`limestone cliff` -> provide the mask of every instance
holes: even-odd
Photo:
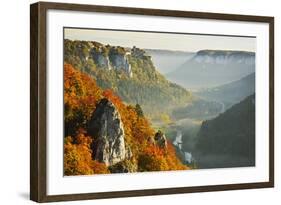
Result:
[[[74,55],[79,56],[79,58],[83,64],[82,68],[83,67],[88,67],[91,63],[96,65],[97,68],[101,69],[110,70],[114,69],[123,71],[130,77],[134,76],[129,61],[129,57],[131,54],[130,50],[117,46],[111,46],[102,44],[98,42],[92,41],[77,41],[65,40],[65,57]]]
[[[115,164],[126,159],[130,154],[126,153],[124,128],[121,119],[120,115],[117,110],[113,103],[104,98],[100,101],[89,122],[88,129],[88,134],[94,138],[92,146],[93,156],[92,154],[93,159],[105,163],[108,167]]]

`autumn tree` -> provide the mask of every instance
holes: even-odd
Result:
[[[138,104],[136,104],[135,108],[136,112],[139,117],[144,117],[144,114],[142,109],[140,105]]]
[[[155,131],[152,127],[150,122],[145,116],[140,105],[133,106],[124,103],[120,97],[111,89],[102,90],[96,83],[94,79],[88,75],[74,68],[68,64],[64,64],[64,109],[65,131],[64,154],[64,171],[65,175],[77,175],[100,174],[105,174],[110,172],[108,167],[103,163],[98,162],[92,159],[92,152],[91,145],[93,142],[93,136],[87,136],[87,123],[99,102],[102,98],[106,98],[114,104],[120,114],[125,133],[125,145],[130,148],[132,153],[132,158],[120,163],[119,165],[131,167],[129,170],[142,171],[155,171],[178,170],[189,169],[182,164],[176,155],[175,149],[170,142],[167,147],[162,148],[150,142],[149,139],[153,139],[155,135]],[[111,167],[112,170],[117,167]]]
[[[91,142],[91,138],[80,135],[79,138],[80,143],[74,144],[73,142],[73,138],[69,136],[65,139],[64,148],[64,174],[67,175],[87,175],[94,174],[94,172],[92,168],[92,162],[91,151],[89,146],[89,142]]]
[[[82,133],[78,133],[74,138],[69,136],[65,138],[64,147],[64,174],[67,175],[83,175],[100,174],[104,174],[109,173],[109,172],[105,164],[92,160],[92,151],[90,147],[92,142],[92,138]]]
[[[185,170],[189,169],[187,166],[183,165],[179,159],[177,158],[173,145],[170,143],[168,143],[168,147],[166,149],[153,145],[147,146],[144,151],[140,153],[138,163],[139,171],[143,172],[144,171],[159,171],[180,170]]]
[[[79,71],[74,69],[70,64],[64,64],[64,112],[65,132],[65,136],[74,135],[76,130],[80,127],[85,127],[86,121],[90,118],[92,113],[95,109],[96,104],[102,97],[102,90],[98,87],[93,79],[89,76]]]

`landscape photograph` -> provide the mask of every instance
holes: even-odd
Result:
[[[64,132],[63,136],[64,156],[64,176],[104,174],[149,172],[166,171],[232,168],[243,167],[252,167],[256,166],[255,127],[255,64],[256,38],[247,36],[234,36],[207,34],[115,30],[88,28],[71,28],[65,27],[63,39],[63,54]]]

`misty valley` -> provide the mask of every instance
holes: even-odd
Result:
[[[100,174],[155,171],[181,170],[214,168],[243,167],[255,166],[255,52],[232,50],[213,50],[207,47],[198,51],[182,51],[166,49],[130,47],[107,44],[96,41],[74,40],[64,39],[64,175]]]
[[[175,108],[170,114],[171,124],[163,124],[160,129],[164,129],[176,148],[179,155],[184,162],[197,168],[219,168],[232,167],[255,166],[255,53],[251,52],[235,51],[209,50],[203,50],[195,53],[186,53],[186,61],[178,66],[174,71],[163,74],[167,79],[180,85],[191,91],[193,96],[193,100],[184,106]],[[152,55],[152,60],[156,59],[159,63],[164,56],[162,50],[158,53],[154,51],[148,54]],[[158,64],[159,67],[165,69],[165,60],[164,65]],[[207,77],[202,80],[202,76]],[[231,73],[231,75],[225,73],[227,72]],[[174,55],[178,55],[176,51]]]

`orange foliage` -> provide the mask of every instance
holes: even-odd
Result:
[[[146,143],[148,141],[148,137],[153,136],[155,133],[153,129],[151,127],[150,123],[146,118],[142,117],[138,117],[137,121],[134,123],[133,130],[133,135],[136,140],[140,143]]]
[[[66,126],[66,134],[74,134],[67,129],[77,129],[78,127],[82,127],[89,118],[94,110],[97,103],[102,97],[102,90],[97,86],[95,81],[88,75],[76,70],[69,64],[64,64],[64,115]]]
[[[143,152],[139,155],[138,166],[140,171],[159,171],[184,170],[189,169],[189,168],[183,165],[177,157],[174,148],[171,143],[168,143],[168,145],[167,149],[164,149],[154,145],[147,146]]]
[[[109,100],[119,109],[120,109],[124,108],[124,104],[122,102],[121,98],[115,94],[114,93],[111,89],[107,89],[103,91],[102,95]]]
[[[146,145],[147,139],[149,137],[154,135],[154,131],[151,127],[150,122],[144,117],[139,117],[136,111],[136,108],[130,105],[125,105],[122,101],[119,96],[117,96],[111,89],[107,89],[103,92],[103,96],[111,101],[117,108],[121,116],[122,121],[124,126],[126,137],[126,141],[130,146],[131,147],[133,152],[137,155],[138,153],[142,148],[142,147]]]
[[[100,174],[104,174],[109,173],[108,169],[104,163],[100,163],[93,160],[92,159],[92,152],[90,148],[92,141],[91,137],[87,136],[86,137],[83,133],[79,133],[75,138],[73,138],[69,136],[65,138],[64,149],[64,174],[67,175],[83,175]]]
[[[94,174],[106,174],[110,173],[107,167],[104,163],[101,163],[95,160],[93,160],[92,163],[92,168],[94,172]]]
[[[66,137],[64,147],[64,170],[66,175],[100,174],[109,173],[108,169],[105,164],[92,160],[92,151],[90,147],[92,142],[92,138],[85,135],[86,131],[77,128],[83,127],[86,128],[86,123],[90,118],[95,109],[97,104],[102,98],[106,98],[112,102],[116,107],[121,117],[125,132],[125,144],[130,147],[133,154],[132,163],[137,164],[139,171],[155,171],[178,170],[188,169],[188,167],[184,166],[177,157],[175,150],[172,144],[168,143],[167,148],[160,148],[159,146],[148,143],[148,139],[154,136],[155,132],[151,126],[149,120],[144,117],[137,114],[137,109],[131,105],[127,105],[110,89],[103,90],[97,86],[95,80],[86,74],[74,69],[70,64],[64,64],[64,93],[65,117],[66,129],[73,129],[70,135],[75,135],[72,133],[79,133],[74,137]],[[66,134],[69,135],[68,130],[66,130]]]

